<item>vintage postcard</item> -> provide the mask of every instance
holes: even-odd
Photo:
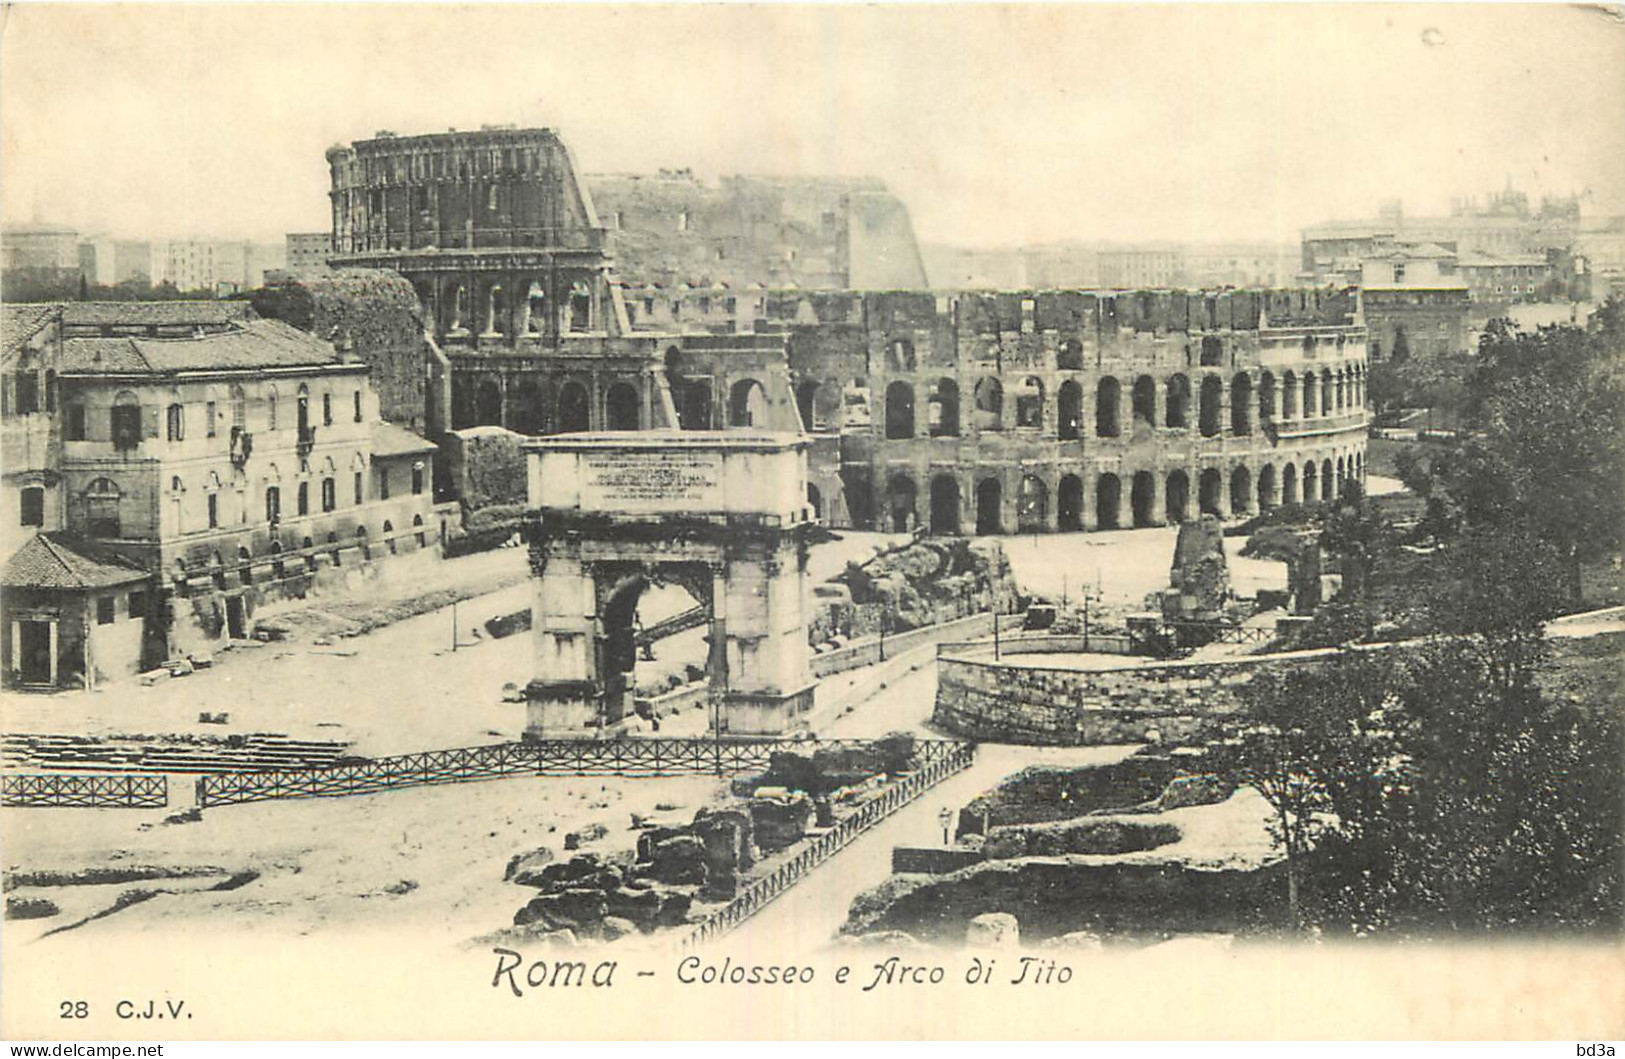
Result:
[[[0,481],[0,1035],[13,1042],[475,1039],[1549,1039],[1605,1056],[1624,1033],[1625,13],[1614,5],[17,4],[0,21]]]

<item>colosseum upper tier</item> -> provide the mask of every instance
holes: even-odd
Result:
[[[671,286],[622,287],[592,201],[561,139],[550,129],[502,129],[405,137],[386,135],[331,150],[334,264],[394,270],[413,282],[434,347],[426,420],[431,430],[493,424],[530,434],[586,430],[762,428],[811,432],[809,505],[830,526],[958,533],[1042,532],[1160,525],[1207,512],[1234,518],[1277,504],[1332,498],[1342,482],[1364,477],[1366,334],[1354,290],[866,292],[787,289],[695,276]],[[672,221],[676,239],[687,229],[685,212]]]

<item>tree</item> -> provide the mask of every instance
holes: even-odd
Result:
[[[1571,602],[1579,599],[1581,563],[1618,552],[1625,528],[1625,307],[1616,297],[1597,311],[1590,327],[1550,326],[1528,334],[1499,319],[1490,323],[1464,387],[1463,409],[1469,437],[1459,444],[1425,462],[1415,457],[1400,462],[1401,477],[1428,501],[1430,526],[1444,537],[1477,529],[1507,531],[1553,543],[1566,570],[1563,576]]]

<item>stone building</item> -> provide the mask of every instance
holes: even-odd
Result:
[[[5,306],[6,582],[4,673],[23,683],[67,684],[132,671],[225,635],[246,636],[253,614],[264,605],[346,585],[389,555],[437,555],[441,532],[429,488],[433,445],[379,419],[365,364],[280,321],[258,319],[243,303],[173,302]],[[75,633],[94,610],[98,642]],[[61,627],[55,634],[20,626],[54,623]]]
[[[1361,260],[1361,305],[1369,336],[1369,354],[1373,361],[1454,354],[1465,351],[1470,294],[1470,289],[1457,270],[1455,253],[1433,244],[1384,246]]]
[[[1366,337],[1351,291],[1276,291],[1222,293],[1046,291],[945,295],[900,293],[807,295],[778,311],[792,320],[815,314],[818,324],[788,324],[790,364],[800,416],[815,439],[809,471],[813,506],[831,525],[978,534],[1109,529],[1183,522],[1201,513],[1237,518],[1277,504],[1333,498],[1340,482],[1364,476]]]

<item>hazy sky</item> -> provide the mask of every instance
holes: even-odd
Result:
[[[991,245],[1071,239],[1296,239],[1299,226],[1334,216],[1369,216],[1382,198],[1402,196],[1410,213],[1444,212],[1452,195],[1500,189],[1508,178],[1531,193],[1591,190],[1587,212],[1625,212],[1625,22],[1616,10],[1550,6],[1014,6],[788,7],[241,5],[75,7],[26,4],[5,8],[0,60],[3,214],[134,236],[194,234],[263,238],[328,227],[325,147],[389,129],[405,134],[501,122],[558,127],[586,172],[691,167],[705,177],[735,172],[876,175],[906,201],[922,241]]]

